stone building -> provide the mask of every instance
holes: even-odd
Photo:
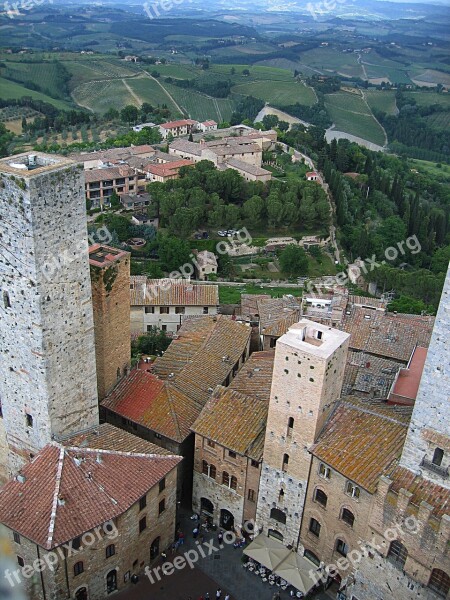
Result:
[[[450,453],[450,430],[448,416],[450,389],[449,354],[450,313],[450,268],[446,279],[432,336],[399,466],[392,470],[380,479],[369,521],[369,527],[373,542],[347,585],[349,597],[365,600],[392,595],[399,600],[412,600],[418,598],[433,600],[450,597],[450,559],[448,551],[450,540],[450,480],[449,475]],[[392,537],[386,533],[396,527],[398,534]]]
[[[0,447],[8,446],[9,461],[2,455],[3,476],[16,472],[53,438],[70,434],[98,423],[98,410],[93,317],[89,268],[83,168],[67,158],[39,153],[18,155],[0,160],[0,215],[2,246],[0,253],[0,345],[3,351],[0,366],[0,396],[2,403],[3,430],[6,437]]]
[[[130,254],[121,250],[98,244],[89,247],[89,261],[91,278],[95,341],[98,396],[100,401],[109,393],[116,384],[129,370],[131,361],[130,328],[129,284],[130,276]]]
[[[216,315],[219,303],[218,286],[213,284],[203,285],[197,285],[187,280],[178,279],[150,279],[144,276],[132,276],[130,282],[131,326],[131,333],[143,334],[155,327],[173,334],[179,330],[184,321],[192,317],[204,315]]]
[[[274,357],[274,351],[254,353],[238,373],[228,388],[218,386],[191,429],[195,432],[195,446],[192,508],[201,515],[210,517],[213,522],[226,529],[240,526],[249,520],[255,521],[266,424]]]
[[[202,251],[192,250],[195,257],[195,266],[196,278],[202,281],[207,281],[210,275],[217,275],[218,265],[217,258],[215,254],[207,250]]]
[[[307,450],[315,441],[340,396],[347,354],[349,334],[304,319],[290,327],[286,334],[279,338],[276,345],[274,366],[257,511],[257,525],[266,533],[294,547],[298,547],[302,514],[312,457]]]
[[[6,574],[9,584],[25,586],[31,600],[59,600],[64,597],[79,600],[101,600],[128,585],[133,576],[142,576],[146,566],[150,566],[173,541],[175,534],[176,512],[176,473],[181,457],[154,454],[152,444],[138,452],[62,445],[54,442],[45,447],[18,476],[3,487],[0,497],[0,522],[6,527],[17,561],[15,570]]]

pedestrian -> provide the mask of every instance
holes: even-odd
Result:
[[[180,530],[178,537],[178,541],[180,546],[184,544],[184,537],[185,537],[183,532],[181,531]]]
[[[204,600],[210,600],[210,597],[208,591],[205,595],[205,596]]]
[[[195,527],[193,530],[193,538],[196,539],[198,535],[199,531],[198,527]]]
[[[230,600],[230,595],[231,594],[227,593],[224,599],[225,600]]]
[[[219,531],[218,535],[218,539],[219,545],[222,545],[223,539],[223,535],[222,531]]]
[[[216,592],[216,599],[219,600],[220,600],[220,599],[222,595],[222,591],[219,587]]]

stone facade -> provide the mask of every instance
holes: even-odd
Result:
[[[116,384],[129,370],[131,361],[130,330],[130,306],[129,302],[130,274],[130,257],[129,253],[104,246],[94,245],[89,250],[95,334],[96,362],[98,391],[100,402],[111,391]]]
[[[298,547],[302,514],[311,461],[308,449],[314,442],[340,396],[348,347],[348,334],[307,320],[303,320],[293,326],[277,341],[262,468],[257,510],[257,526],[281,540],[287,545]]]
[[[95,363],[94,331],[88,258],[88,249],[83,172],[82,166],[62,157],[38,153],[7,158],[0,160],[0,211],[2,244],[0,285],[2,297],[0,301],[0,343],[3,355],[0,364],[0,393],[3,417],[9,451],[9,472],[14,473],[55,436],[69,435],[98,423],[97,385]]]
[[[450,467],[450,430],[448,421],[450,378],[449,358],[450,354],[450,266],[446,278],[430,344],[414,408],[409,430],[401,458],[401,465],[416,473],[420,470],[423,477],[445,487],[450,487],[449,471]]]
[[[224,522],[224,511],[228,511],[233,517],[233,524],[240,526],[250,520],[256,520],[256,503],[258,495],[260,467],[260,463],[253,461],[249,458],[236,453],[231,455],[228,449],[196,433],[195,440],[195,447],[192,506],[200,515],[205,505],[202,498],[213,504],[213,512],[207,511],[212,517],[215,524],[228,528],[228,523]],[[231,477],[236,478],[236,490],[231,487]],[[204,473],[203,460],[208,464],[208,472]],[[228,478],[223,478],[223,472],[228,473]],[[215,471],[210,470],[215,467]]]
[[[42,573],[36,573],[26,580],[20,573],[21,581],[24,581],[30,600],[58,600],[62,598],[98,600],[103,600],[107,595],[107,575],[115,570],[118,591],[122,590],[130,584],[131,575],[144,576],[144,568],[156,562],[161,552],[172,544],[175,536],[176,510],[176,468],[165,477],[165,486],[161,493],[159,483],[146,494],[146,505],[141,511],[139,501],[113,521],[115,527],[110,532],[101,525],[97,528],[82,535],[80,550],[69,554],[67,549],[60,547],[53,550],[58,558],[53,572],[45,564]],[[20,542],[15,541],[14,531],[7,529],[14,553],[23,559],[25,565],[32,565],[35,560],[39,558],[45,562],[49,552],[23,536],[16,537]],[[75,576],[75,563],[83,562],[83,572]],[[145,516],[147,527],[140,533],[139,522]],[[152,544],[160,537],[158,552],[151,551]],[[114,543],[114,554],[108,557],[106,548]],[[159,515],[160,501],[165,499],[165,510]],[[87,592],[86,596],[81,595],[84,587]],[[17,580],[12,573],[12,582]]]
[[[131,306],[131,332],[134,334],[143,334],[151,330],[151,328],[155,327],[174,334],[179,330],[184,320],[192,316],[217,315],[217,305],[193,306],[181,305],[179,306]]]

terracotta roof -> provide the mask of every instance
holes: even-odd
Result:
[[[408,400],[412,402],[416,399],[427,355],[427,349],[418,346],[415,349],[407,368],[400,370],[398,377],[389,397],[389,401],[395,402],[396,401]]]
[[[412,410],[410,407],[400,407],[388,405],[384,402],[368,402],[353,398],[347,398],[340,402],[326,424],[316,444],[311,447],[311,453],[346,477],[371,493],[375,493],[379,477],[395,464],[400,456],[405,439]]]
[[[135,174],[134,170],[127,165],[119,165],[121,166],[95,169],[85,171],[85,179],[86,183],[108,180],[136,175]]]
[[[229,449],[258,461],[262,459],[264,440],[268,409],[268,401],[259,400],[242,394],[229,388],[218,386],[204,408],[191,429],[198,434],[204,436]]]
[[[217,266],[217,259],[214,253],[207,250],[205,250],[196,253],[196,259],[200,267],[207,265],[210,265]]]
[[[190,166],[194,164],[192,160],[188,159],[182,159],[180,160],[167,162],[162,164],[154,163],[148,163],[144,168],[145,171],[152,174],[162,176],[172,176],[176,175],[181,167],[186,166]]]
[[[205,126],[210,126],[217,125],[217,123],[213,120],[208,120],[201,123],[201,124]]]
[[[428,348],[435,318],[401,314],[396,315],[359,307],[354,307],[349,310],[350,315],[345,315],[340,328],[351,334],[350,343],[350,348],[364,351],[368,353],[408,363],[416,344]]]
[[[0,522],[46,549],[52,549],[124,513],[165,476],[181,461],[181,457],[143,454],[62,446],[53,442],[41,450],[31,463],[23,469],[24,482],[10,481],[0,490]]]
[[[201,156],[202,150],[205,146],[194,142],[189,142],[188,140],[178,139],[173,141],[170,145],[170,149],[176,150],[197,156]]]
[[[300,320],[300,313],[301,299],[291,298],[285,296],[281,298],[262,299],[257,301],[258,313],[260,316],[260,330],[262,335],[278,337],[286,333],[289,327]]]
[[[132,286],[134,283],[134,289],[130,289],[130,302],[132,306],[145,306],[149,305],[158,306],[217,306],[219,302],[218,285],[214,284],[207,284],[201,285],[181,280],[167,279],[150,279],[140,276],[133,276],[129,279]]]
[[[392,385],[401,366],[399,362],[358,351],[348,350],[347,359],[344,375],[344,380],[342,390],[342,396],[353,395],[365,398],[371,397],[382,398],[387,398]]]
[[[231,158],[226,161],[227,165],[234,168],[256,176],[271,175],[271,172],[267,170],[257,166],[253,165],[241,160],[235,158]]]
[[[109,395],[102,401],[101,406],[144,427],[175,441],[181,442],[190,434],[190,427],[197,417],[202,407],[183,394],[173,386],[171,382],[161,380],[153,374],[139,369],[133,371],[119,383]]]
[[[98,449],[147,454],[152,454],[171,455],[171,452],[128,432],[118,428],[108,423],[104,423],[83,432],[61,441],[66,446],[76,446],[82,448]]]
[[[236,376],[229,385],[229,389],[233,389],[245,395],[261,400],[269,401],[270,397],[275,351],[274,349],[268,351],[254,352],[246,363],[241,368]]]
[[[387,476],[394,481],[390,490],[398,494],[400,489],[405,489],[413,494],[409,502],[418,507],[423,500],[434,507],[432,515],[436,518],[440,519],[445,514],[450,514],[450,489],[441,486],[419,476],[405,468],[398,466]]]
[[[241,294],[241,315],[247,317],[254,316],[258,314],[258,308],[257,304],[258,300],[263,300],[270,299],[270,295],[260,294]]]
[[[185,120],[180,120],[169,122],[164,123],[159,126],[164,129],[169,129],[176,128],[188,125],[193,125],[197,124],[197,121],[189,119],[183,119]]]

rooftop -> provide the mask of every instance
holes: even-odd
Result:
[[[394,402],[402,399],[409,400],[412,402],[416,399],[427,355],[427,349],[418,346],[415,349],[407,368],[401,369],[389,396],[389,401]]]
[[[254,352],[240,370],[230,384],[229,388],[237,391],[245,395],[264,401],[269,401],[271,389],[273,368],[275,355],[275,349],[267,351]]]
[[[180,120],[168,122],[161,124],[160,127],[164,129],[168,129],[180,127],[188,125],[193,125],[197,124],[197,121],[189,119],[182,119],[184,120]]]
[[[325,426],[317,442],[310,450],[312,454],[352,481],[371,493],[375,493],[379,477],[387,472],[399,459],[405,439],[412,411],[411,407],[401,407],[388,405],[384,402],[369,402],[349,397],[340,401]]]
[[[364,398],[387,398],[392,385],[401,366],[397,361],[376,356],[359,351],[349,350],[347,356],[342,392],[342,396],[353,395]]]
[[[132,306],[215,306],[219,304],[219,298],[218,285],[212,284],[198,285],[185,280],[163,279],[148,279],[144,276],[132,276],[130,279],[130,302]]]
[[[129,256],[128,252],[107,246],[99,244],[95,244],[89,247],[89,261],[90,265],[101,267],[108,266],[118,261],[127,256]]]
[[[22,471],[23,479],[8,481],[0,491],[0,522],[44,548],[49,550],[69,541],[124,513],[181,462],[181,457],[64,446],[55,442],[44,447]]]
[[[260,319],[260,329],[262,334],[268,336],[279,337],[286,333],[291,325],[299,321],[301,312],[300,310],[301,300],[293,297],[285,296],[282,298],[261,298],[257,300],[257,313]]]
[[[271,172],[267,170],[257,166],[248,163],[235,158],[231,158],[227,160],[227,165],[256,176],[271,175]]]
[[[176,150],[197,156],[201,156],[204,146],[197,143],[182,139],[178,139],[173,141],[170,145],[170,149]]]
[[[135,175],[135,170],[125,164],[121,164],[116,166],[110,167],[98,168],[85,171],[85,179],[86,183],[90,183],[94,182],[119,178]]]
[[[0,159],[0,172],[9,173],[27,178],[44,173],[59,169],[63,167],[67,167],[76,165],[74,161],[62,156],[50,154],[46,154],[41,152],[28,152]]]
[[[268,400],[264,401],[247,396],[229,388],[218,386],[204,408],[191,429],[198,434],[204,436],[229,449],[258,461],[262,459],[264,440],[268,409]]]
[[[278,343],[284,344],[308,353],[311,352],[311,347],[315,348],[314,353],[318,356],[326,358],[332,355],[338,347],[346,341],[349,336],[344,332],[303,318],[302,320],[289,327],[288,331],[279,339]]]

